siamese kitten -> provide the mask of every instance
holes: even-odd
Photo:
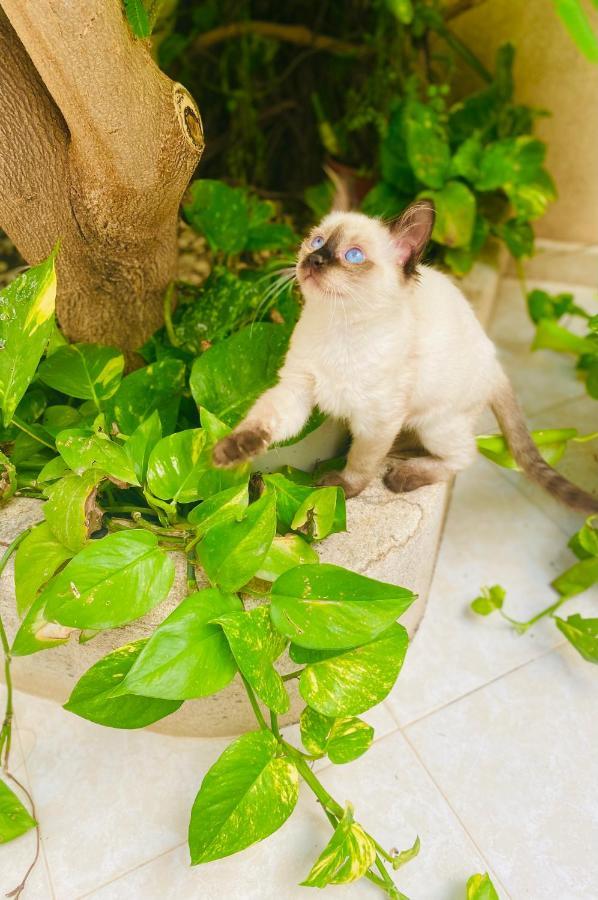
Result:
[[[411,205],[397,222],[389,225],[356,212],[332,212],[306,237],[299,250],[296,273],[305,303],[276,385],[263,394],[232,433],[217,444],[213,452],[214,463],[224,468],[266,451],[268,445],[298,434],[316,403],[323,412],[347,422],[353,439],[344,471],[327,474],[321,483],[341,486],[348,497],[356,496],[379,473],[400,433],[414,432],[427,455],[390,460],[383,482],[394,492],[407,492],[438,481],[446,481],[473,461],[476,455],[475,424],[480,413],[490,405],[520,469],[563,502],[586,513],[598,513],[598,501],[566,480],[543,460],[529,434],[514,392],[496,357],[496,351],[458,287],[446,275],[419,262],[433,229],[434,207],[426,200]]]

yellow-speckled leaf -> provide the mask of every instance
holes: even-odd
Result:
[[[20,616],[24,615],[33,603],[38,592],[62,564],[72,557],[73,552],[55,538],[47,521],[37,525],[20,545],[15,556],[15,589],[17,605],[17,611]]]
[[[54,264],[54,252],[45,261],[24,273],[0,292],[0,406],[5,427],[9,424],[18,405],[34,375],[40,359],[44,351],[53,326],[56,290],[56,278]]]
[[[280,754],[278,742],[270,732],[264,730],[243,735],[231,744],[206,774],[193,806],[189,828],[189,845],[192,865],[228,856],[264,839],[279,828],[292,813],[298,798],[298,773],[294,765]]]
[[[124,368],[124,358],[121,352],[114,348],[95,344],[79,343],[60,347],[41,364],[38,374],[40,379],[49,386],[67,395],[81,399],[92,399],[98,406],[100,401],[113,395],[119,386]]]
[[[376,859],[376,850],[373,840],[366,834],[361,826],[353,821],[352,809],[349,804],[331,839],[318,858],[302,885],[322,888],[329,884],[343,884],[355,881],[363,876]]]
[[[286,645],[286,641],[272,626],[267,607],[262,606],[251,610],[225,614],[214,620],[222,626],[238,666],[258,695],[270,709],[280,714],[287,712],[289,708],[289,698],[281,677],[273,666],[273,661],[279,657]]]
[[[472,875],[468,880],[467,885],[467,900],[500,900],[494,887],[488,873]]]
[[[65,476],[46,488],[46,493],[49,499],[43,508],[45,518],[55,538],[74,553],[83,548],[92,533],[98,530],[101,524],[101,514],[95,500],[98,485],[105,477],[104,473],[90,469],[81,475],[73,473]]]
[[[310,707],[306,707],[302,712],[300,722],[302,744],[310,754],[322,756],[327,754],[332,762],[336,764],[341,764],[349,762],[357,758],[367,751],[373,741],[374,729],[364,721],[354,716],[339,718],[325,716]]]
[[[408,645],[407,633],[401,625],[394,624],[370,643],[349,650],[335,651],[301,649],[300,660],[292,653],[294,659],[308,664],[300,677],[300,692],[306,703],[324,715],[335,717],[358,715],[382,701],[392,688],[400,671]]]
[[[56,436],[56,446],[60,454],[70,468],[79,474],[89,469],[97,469],[114,478],[127,484],[135,485],[139,484],[133,464],[124,447],[113,440],[106,434],[99,432],[95,432],[90,429],[75,428],[62,431]]]
[[[200,480],[206,469],[207,463],[202,452],[205,444],[205,434],[203,429],[189,429],[163,438],[156,443],[150,455],[147,470],[147,481],[149,488],[154,495],[164,500],[172,500],[183,503],[191,502],[201,499]]]
[[[7,843],[23,834],[35,826],[35,821],[15,794],[4,781],[0,780],[0,844]]]

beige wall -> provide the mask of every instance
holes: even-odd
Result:
[[[524,103],[549,109],[553,117],[537,120],[537,133],[548,145],[547,166],[556,181],[559,198],[536,228],[538,234],[550,238],[598,243],[598,65],[589,63],[577,49],[554,12],[551,0],[488,0],[480,6],[462,15],[450,24],[490,69],[498,46],[509,39],[516,47],[515,81],[517,99]],[[598,34],[598,13],[592,15],[595,30]]]

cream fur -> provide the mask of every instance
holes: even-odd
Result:
[[[475,421],[481,411],[488,406],[503,376],[493,347],[461,291],[447,276],[428,266],[419,266],[418,275],[406,278],[401,264],[405,257],[405,241],[379,221],[357,213],[330,213],[305,240],[298,255],[297,274],[305,303],[276,386],[262,395],[232,435],[256,431],[265,432],[272,443],[297,435],[316,403],[323,412],[346,421],[354,438],[342,479],[328,481],[342,483],[351,495],[360,491],[376,475],[401,429],[408,427],[416,430],[424,447],[434,459],[405,461],[402,472],[417,475],[410,485],[403,476],[404,489],[447,478],[470,463],[475,455]],[[341,262],[310,274],[301,263],[310,253],[314,235],[337,238],[336,257]],[[344,252],[355,245],[364,251],[368,265],[345,266]]]

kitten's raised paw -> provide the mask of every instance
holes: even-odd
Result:
[[[360,486],[354,486],[347,481],[340,472],[332,471],[323,476],[318,482],[318,486],[322,487],[331,486],[337,486],[342,488],[347,498],[351,498],[359,494],[364,489]]]
[[[256,428],[235,432],[220,440],[215,446],[212,452],[212,461],[216,467],[225,468],[234,466],[265,451],[268,446],[270,437],[265,429]]]

